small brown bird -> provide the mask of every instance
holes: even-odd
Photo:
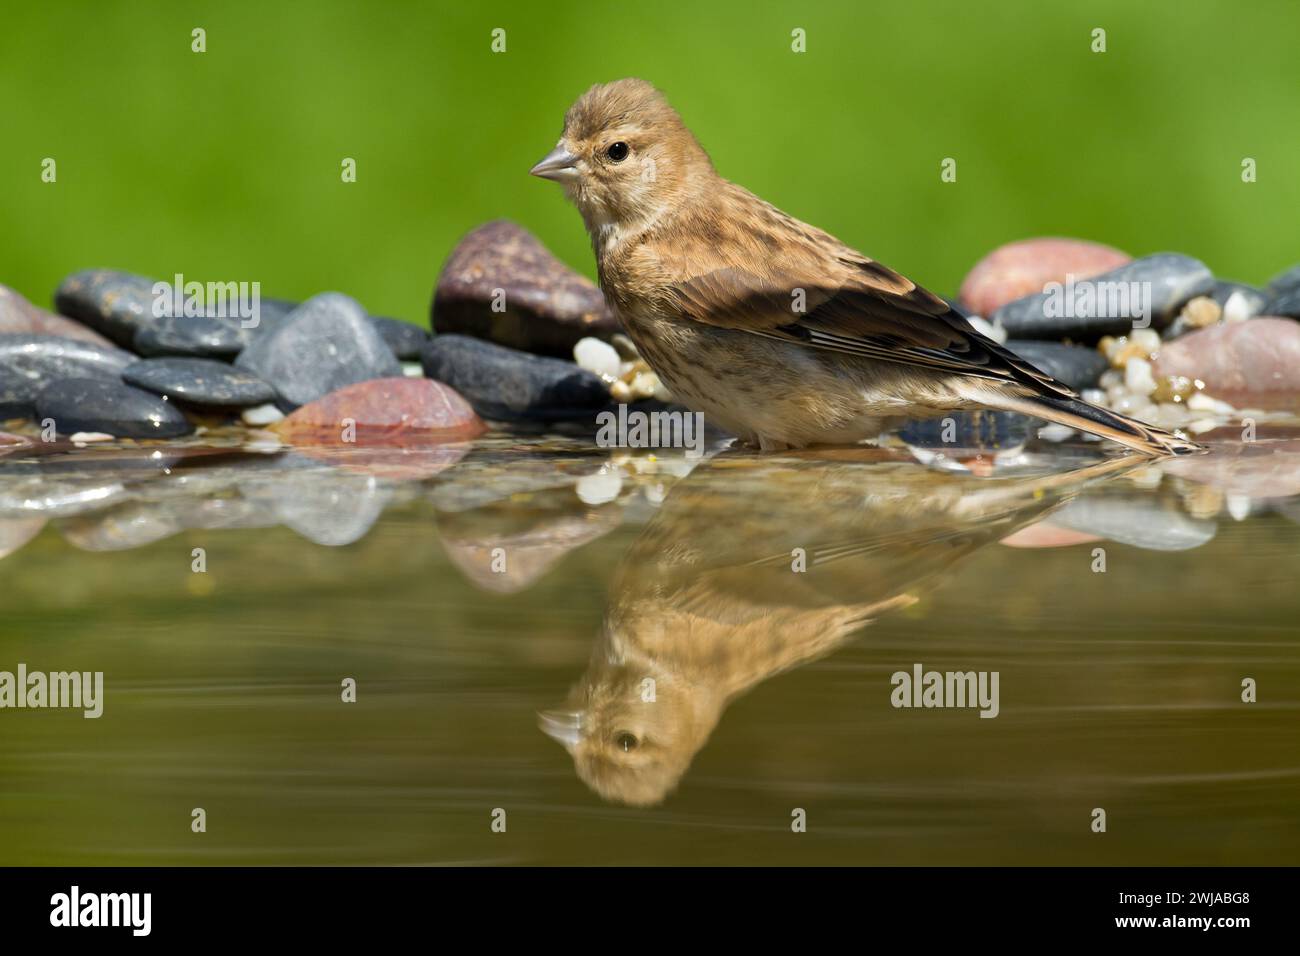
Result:
[[[815,227],[799,221],[717,174],[707,154],[658,90],[637,78],[592,87],[568,109],[559,145],[530,171],[561,183],[581,213],[595,249],[600,283],[608,301],[646,360],[677,399],[761,450],[857,443],[908,420],[981,406],[1018,412],[1088,431],[1153,456],[1194,452],[1201,446],[1154,427],[1096,406],[977,331],[943,300]]]

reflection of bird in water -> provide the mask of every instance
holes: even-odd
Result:
[[[858,629],[885,613],[914,603],[946,571],[977,550],[1037,521],[1088,483],[1141,465],[1137,458],[1110,459],[1063,474],[1002,479],[939,474],[911,463],[729,459],[723,456],[699,468],[675,488],[614,573],[609,607],[588,670],[572,691],[566,708],[540,714],[542,729],[571,751],[579,777],[606,800],[641,806],[657,805],[674,789],[732,699],[774,674],[830,653]],[[802,552],[807,570],[796,571]]]

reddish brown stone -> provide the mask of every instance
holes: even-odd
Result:
[[[1163,345],[1155,358],[1156,377],[1181,376],[1202,381],[1208,394],[1242,408],[1284,409],[1300,407],[1300,323],[1290,318],[1260,317],[1243,322],[1219,324],[1190,333]]]
[[[288,443],[296,445],[383,447],[416,447],[444,442],[469,440],[485,432],[486,427],[466,401],[455,391],[444,384],[423,378],[386,378],[362,382],[344,387],[302,407],[271,427]]]
[[[110,349],[116,348],[113,343],[84,324],[37,307],[15,291],[0,284],[0,334],[41,334],[76,339]]]
[[[1119,250],[1091,241],[1061,238],[1035,238],[1006,244],[988,254],[973,267],[961,285],[959,300],[969,311],[987,318],[1003,305],[1025,296],[1042,292],[1048,282],[1064,282],[1068,273],[1079,279],[1090,278],[1128,263],[1132,257]]]
[[[439,277],[432,306],[432,324],[436,332],[469,335],[523,351],[571,359],[575,342],[586,336],[606,338],[619,331],[619,324],[609,311],[600,288],[553,256],[534,235],[514,222],[502,220],[487,223],[466,235],[451,253]],[[499,302],[504,311],[493,311],[494,301]]]

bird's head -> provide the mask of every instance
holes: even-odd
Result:
[[[657,88],[640,79],[624,79],[590,88],[567,110],[562,137],[554,149],[531,169],[531,174],[560,182],[583,216],[590,233],[652,221],[666,210],[676,207],[704,185],[713,169],[707,155]]]
[[[641,807],[658,805],[673,791],[717,722],[719,710],[710,693],[662,673],[653,674],[621,665],[604,664],[593,668],[578,686],[565,707],[539,713],[539,725],[543,732],[564,746],[572,756],[578,776],[601,797],[612,802]]]

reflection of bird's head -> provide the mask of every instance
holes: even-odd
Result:
[[[668,675],[622,665],[597,664],[574,691],[569,707],[540,713],[540,729],[565,746],[573,757],[577,775],[605,800],[635,806],[655,806],[674,790],[695,755],[707,739],[719,716],[712,694]]]

